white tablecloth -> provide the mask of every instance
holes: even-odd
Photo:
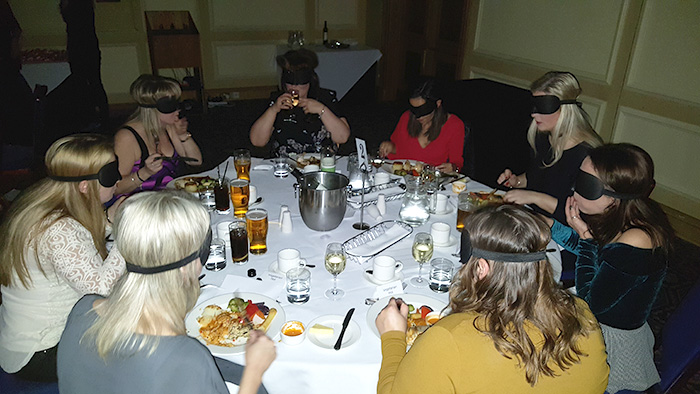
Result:
[[[362,46],[352,46],[346,49],[329,49],[321,45],[308,45],[304,47],[317,53],[319,64],[315,70],[319,77],[320,84],[322,88],[330,89],[336,91],[338,100],[342,99],[345,95],[369,69],[372,65],[380,59],[382,55],[378,49]],[[286,45],[281,45],[277,47],[278,56],[291,49]]]
[[[338,287],[345,291],[345,296],[337,301],[327,300],[322,293],[333,285],[332,277],[324,268],[325,247],[330,242],[342,242],[359,233],[351,225],[359,221],[360,213],[349,208],[345,218],[337,229],[326,232],[316,232],[306,227],[301,217],[293,186],[296,180],[292,175],[286,178],[275,178],[271,171],[253,171],[251,173],[251,184],[256,186],[258,195],[264,199],[260,206],[268,211],[270,223],[267,240],[268,252],[261,256],[251,255],[246,265],[231,264],[229,249],[227,268],[218,272],[206,271],[202,282],[221,286],[226,279],[226,290],[210,287],[203,289],[199,303],[215,296],[236,290],[263,294],[280,302],[286,314],[286,320],[298,320],[306,325],[317,317],[328,314],[343,315],[354,306],[355,312],[352,318],[361,327],[361,337],[358,342],[338,351],[319,348],[307,339],[296,347],[277,342],[277,358],[265,374],[263,382],[271,394],[284,393],[337,393],[375,393],[381,359],[380,340],[369,328],[365,298],[372,297],[376,287],[364,278],[363,270],[371,268],[371,260],[361,265],[349,261],[345,271],[338,276]],[[295,305],[287,302],[284,290],[284,281],[269,274],[268,268],[276,259],[277,252],[285,248],[297,248],[308,263],[317,266],[312,269],[311,299],[305,304]],[[412,234],[380,254],[391,256],[404,263],[404,283],[418,274],[418,265],[411,255],[411,246],[416,232],[430,232],[431,223],[442,221],[451,225],[452,235],[459,236],[454,227],[456,219],[456,195],[447,190],[442,192],[450,197],[447,204],[452,204],[452,212],[446,215],[431,217],[428,223],[415,229]],[[284,235],[276,223],[282,203],[288,205],[292,215],[294,233]],[[428,288],[418,288],[408,285],[404,292],[426,295],[448,303],[448,295],[434,293]],[[458,244],[447,248],[435,248],[433,257],[446,257],[459,266],[459,259],[451,255],[458,250]],[[401,200],[388,202],[384,220],[397,219]],[[232,219],[232,215],[220,215],[213,213],[212,228],[216,232],[216,223]],[[469,191],[485,191],[490,189],[472,180],[466,185]],[[262,281],[246,277],[246,271],[253,267]],[[222,357],[244,365],[244,355]],[[346,174],[346,159],[340,159],[337,170]],[[378,223],[365,214],[364,221],[371,226]],[[229,158],[229,177],[233,177],[233,159]],[[253,159],[252,168],[261,163],[262,159]],[[201,175],[217,176],[215,169]],[[423,277],[427,279],[428,265],[423,267]],[[373,324],[374,317],[370,317],[369,323]],[[225,163],[220,165],[223,172]],[[272,336],[278,333],[267,333]]]

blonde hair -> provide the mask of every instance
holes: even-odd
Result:
[[[65,182],[45,178],[25,190],[11,206],[4,221],[0,227],[0,245],[5,245],[0,256],[0,284],[6,286],[17,286],[16,279],[27,289],[32,281],[27,266],[26,253],[33,247],[38,261],[38,253],[36,243],[47,229],[60,219],[68,217],[73,218],[89,231],[94,245],[102,258],[106,258],[105,232],[106,218],[100,198],[100,186],[98,180],[87,180],[87,193],[80,192],[80,182]],[[48,175],[72,177],[95,174],[106,164],[115,160],[113,142],[105,137],[97,134],[76,134],[59,139],[51,145],[44,157]],[[43,268],[39,264],[39,269],[44,273]]]
[[[603,142],[591,125],[589,116],[580,106],[567,104],[560,107],[560,114],[556,126],[550,132],[550,137],[552,153],[551,161],[541,163],[546,167],[550,167],[560,160],[567,143],[573,140],[577,143],[585,142],[592,147],[600,146]],[[572,100],[578,98],[582,91],[578,81],[572,73],[564,72],[550,71],[532,83],[530,89],[532,93],[539,92],[556,96],[561,100]],[[530,145],[536,154],[535,142],[538,129],[534,118],[528,130],[527,138]]]
[[[553,278],[551,266],[547,260],[530,263],[511,263],[488,261],[490,271],[485,277],[479,278],[479,259],[472,256],[458,273],[450,290],[450,306],[452,313],[475,312],[479,315],[472,322],[476,329],[491,338],[496,349],[506,358],[516,357],[523,368],[526,381],[534,387],[540,375],[555,376],[556,372],[549,364],[555,364],[563,371],[573,364],[578,362],[583,354],[576,345],[582,336],[586,336],[597,327],[595,320],[586,318],[577,308],[575,297],[558,287]],[[544,222],[521,207],[513,205],[487,207],[472,214],[468,219],[462,236],[470,236],[472,246],[479,249],[504,253],[528,253],[544,250],[550,239],[550,229]],[[542,344],[534,343],[526,331],[534,329],[543,335]]]
[[[99,314],[96,322],[86,332],[84,337],[94,341],[99,355],[105,360],[110,353],[125,356],[145,348],[151,354],[158,345],[158,331],[164,327],[178,335],[186,335],[184,317],[194,306],[199,295],[199,285],[196,268],[200,261],[196,260],[180,268],[154,274],[143,274],[128,272],[116,283],[109,297],[94,309]],[[115,243],[126,262],[143,267],[158,267],[177,261],[201,249],[210,227],[209,215],[199,202],[186,193],[173,191],[142,192],[131,197],[124,202],[114,222]],[[151,335],[138,335],[145,332]]]
[[[148,74],[143,74],[136,79],[132,84],[130,88],[130,93],[135,102],[140,105],[155,105],[158,99],[165,97],[175,97],[179,99],[182,93],[179,83],[174,79]],[[155,142],[159,140],[159,134],[163,127],[160,121],[159,112],[156,108],[149,108],[139,106],[127,120],[127,123],[133,121],[138,121],[143,125],[145,132],[153,137]]]

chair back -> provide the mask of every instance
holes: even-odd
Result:
[[[59,394],[58,383],[54,382],[50,383],[42,382],[25,381],[0,369],[0,392],[5,393],[28,394]]]

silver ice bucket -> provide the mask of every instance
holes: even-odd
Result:
[[[317,231],[328,231],[337,228],[343,219],[345,214],[346,209],[348,188],[349,181],[347,177],[338,173],[324,172],[313,172],[304,174],[299,177],[299,183],[295,185],[298,193],[299,206],[302,218],[307,227]]]

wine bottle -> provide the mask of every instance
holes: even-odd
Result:
[[[323,45],[328,44],[328,32],[327,21],[324,21],[323,36]]]

